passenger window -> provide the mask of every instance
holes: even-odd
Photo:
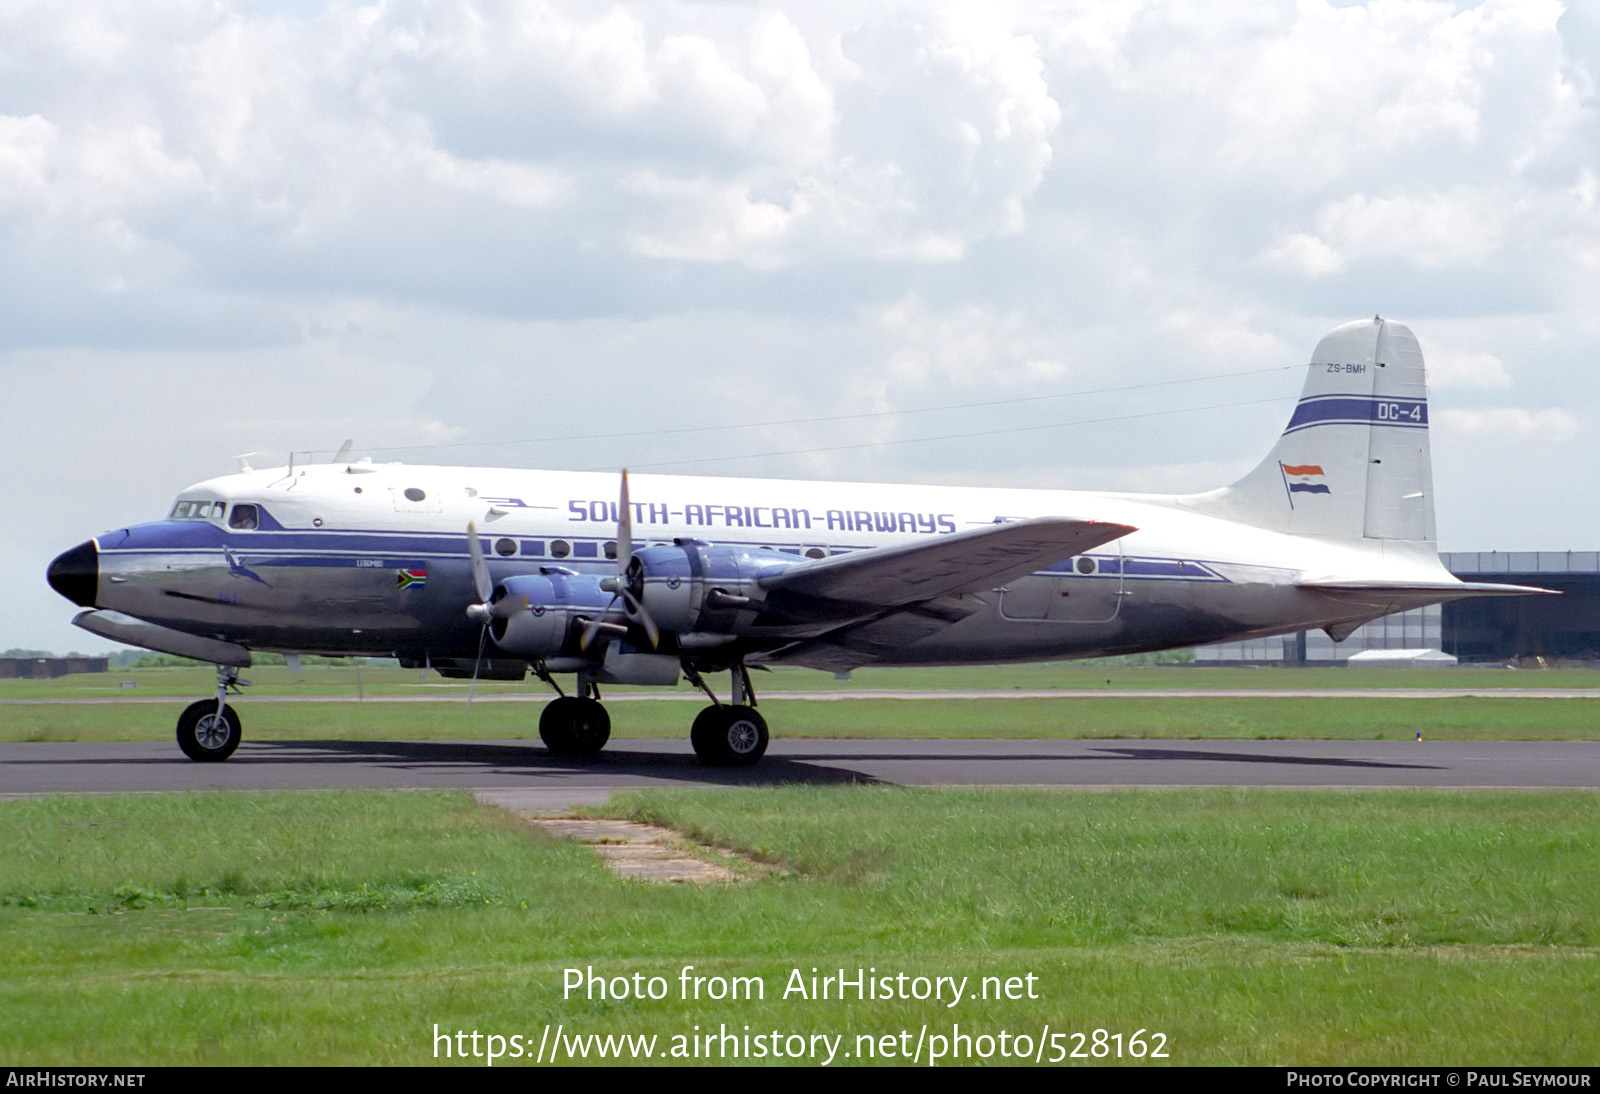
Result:
[[[230,527],[239,530],[256,530],[259,525],[259,517],[257,507],[251,504],[236,504],[228,521]]]

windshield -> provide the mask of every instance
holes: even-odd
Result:
[[[178,499],[168,519],[181,520],[199,520],[220,519],[225,509],[225,502],[209,499]]]

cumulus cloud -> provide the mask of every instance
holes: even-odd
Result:
[[[1501,388],[1511,386],[1512,380],[1502,360],[1494,354],[1480,350],[1456,351],[1434,345],[1427,354],[1427,367],[1430,386],[1436,388],[1468,387],[1473,388]]]
[[[871,318],[889,348],[885,369],[889,380],[913,389],[932,386],[1011,385],[1032,380],[1058,380],[1069,371],[1062,362],[1052,359],[1044,346],[1030,342],[1025,321],[1018,313],[999,313],[972,305],[940,312],[929,308],[917,294],[910,294],[876,311]]]
[[[1442,428],[1472,437],[1514,441],[1534,441],[1551,444],[1560,444],[1575,437],[1581,431],[1577,418],[1566,410],[1555,408],[1539,410],[1511,407],[1475,409],[1446,409],[1435,413],[1434,419]]]

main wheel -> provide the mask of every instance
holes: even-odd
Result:
[[[177,722],[176,737],[181,750],[192,760],[199,762],[219,762],[228,759],[238,747],[242,736],[240,718],[231,706],[224,705],[219,718],[217,703],[213,698],[195,702],[185,709]]]
[[[749,706],[730,705],[705,707],[695,720],[691,732],[691,742],[696,753],[705,764],[717,766],[747,766],[756,763],[765,752],[769,742],[768,728],[762,716]]]
[[[609,715],[600,703],[592,699],[568,696],[552,700],[543,710],[540,720],[540,737],[552,754],[560,756],[586,756],[598,753],[609,740],[610,728]]]

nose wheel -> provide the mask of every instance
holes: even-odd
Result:
[[[185,709],[177,723],[176,736],[180,749],[192,760],[199,762],[219,762],[228,759],[238,747],[242,736],[240,719],[233,707],[223,704],[220,709],[216,701],[208,699],[195,702]]]
[[[215,698],[197,701],[185,709],[178,720],[176,728],[177,743],[186,756],[197,762],[220,762],[229,758],[237,748],[242,738],[240,716],[225,701],[228,689],[249,685],[247,681],[240,680],[237,667],[217,665],[218,684]]]

